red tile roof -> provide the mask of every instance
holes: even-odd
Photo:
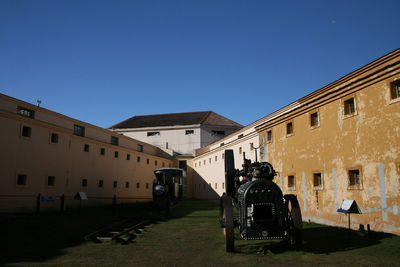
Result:
[[[208,125],[232,126],[235,127],[242,128],[243,126],[227,118],[215,113],[211,111],[203,111],[199,112],[193,112],[177,113],[163,114],[149,115],[135,116],[114,125],[108,128],[118,129],[129,128],[141,128],[148,127],[165,126],[188,125],[193,125],[197,124]]]

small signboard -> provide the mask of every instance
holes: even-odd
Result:
[[[342,204],[341,205],[337,211],[338,212],[347,213],[345,214],[350,213],[360,214],[362,213],[360,209],[355,200],[343,200]]]
[[[337,211],[337,212],[341,212],[346,214],[347,216],[348,214],[348,228],[351,229],[350,214],[352,213],[356,214],[360,214],[362,213],[360,209],[355,200],[343,200],[343,201],[340,207]]]
[[[74,199],[79,200],[88,200],[87,196],[85,192],[77,192],[74,198]]]

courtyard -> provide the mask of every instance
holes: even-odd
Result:
[[[0,214],[1,233],[0,250],[0,264],[12,266],[74,265],[97,266],[238,266],[293,265],[297,266],[326,265],[332,266],[339,265],[354,266],[369,265],[400,265],[400,237],[386,233],[350,231],[346,229],[327,226],[307,222],[303,222],[303,245],[300,251],[289,251],[282,242],[272,241],[243,241],[236,232],[235,253],[225,253],[225,246],[219,223],[219,208],[216,202],[201,200],[187,199],[175,206],[168,215],[155,210],[150,203],[124,204],[117,207],[116,214],[112,217],[111,206],[94,208],[84,207],[80,210],[68,210],[63,213],[19,214]],[[155,222],[129,243],[121,244],[114,241],[98,243],[82,239],[85,235],[116,220],[126,218],[149,218],[150,216]]]

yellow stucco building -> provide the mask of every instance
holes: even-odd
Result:
[[[87,204],[111,203],[115,194],[119,203],[151,200],[152,194],[152,183],[154,179],[153,170],[164,167],[172,167],[173,159],[159,148],[110,131],[10,97],[0,94],[0,123],[1,127],[0,152],[0,211],[34,211],[37,204],[36,200],[39,193],[44,201],[41,205],[41,209],[58,209],[61,195],[65,196],[65,207],[78,204],[73,198],[77,192],[85,192],[88,198]]]
[[[275,180],[284,193],[296,194],[300,202],[304,219],[325,224],[347,226],[346,214],[336,212],[344,199],[355,200],[362,210],[362,214],[352,216],[351,227],[357,230],[360,224],[373,230],[400,234],[400,50],[396,50],[336,81],[269,115],[228,137],[202,149],[190,164],[191,188],[193,197],[212,198],[224,192],[224,175],[223,154],[225,149],[233,149],[235,153],[235,167],[240,168],[242,161],[242,153],[246,151],[254,159],[256,152],[261,160],[270,162],[279,173]],[[259,147],[258,151],[252,151],[255,147]]]

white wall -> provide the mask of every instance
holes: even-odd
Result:
[[[259,149],[254,149],[259,147],[259,137],[257,132],[255,132],[254,128],[239,132],[238,134],[244,133],[244,137],[240,138],[235,135],[223,140],[226,144],[222,147],[217,144],[212,145],[212,150],[192,159],[187,163],[190,167],[188,187],[190,196],[197,198],[213,199],[221,195],[225,190],[224,158],[225,149],[230,149],[234,150],[235,168],[241,170],[243,162],[243,151],[248,159],[254,162],[256,157],[256,151],[258,160],[260,160],[260,156]],[[251,149],[251,144],[253,144],[253,149]],[[242,153],[239,153],[240,149]]]
[[[171,149],[179,153],[184,154],[192,154],[194,150],[200,147],[200,129],[198,125],[190,125],[186,127],[153,128],[146,128],[138,130],[118,130],[118,132],[122,133],[126,136],[148,143],[161,148],[166,148]],[[147,136],[147,132],[160,132],[160,135],[151,136]],[[186,130],[193,130],[194,134],[185,135]]]

